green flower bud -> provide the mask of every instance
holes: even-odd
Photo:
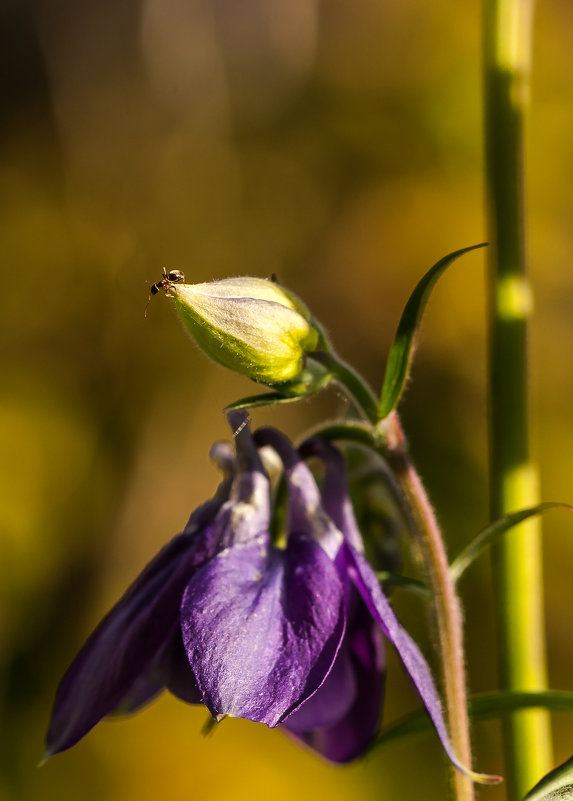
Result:
[[[301,301],[278,284],[268,280],[251,277],[241,277],[200,284],[184,284],[179,278],[175,281],[165,278],[156,285],[172,297],[180,317],[197,344],[215,361],[258,382],[273,385],[291,380],[303,372],[305,355],[316,349],[319,335],[310,322],[310,313]]]

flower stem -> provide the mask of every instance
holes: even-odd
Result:
[[[491,516],[494,520],[506,514],[538,503],[537,473],[530,457],[527,385],[527,324],[531,309],[531,292],[526,273],[523,160],[524,119],[528,98],[533,0],[484,0],[484,85],[487,189],[489,213],[490,264],[489,293],[490,490]],[[492,553],[498,615],[498,639],[502,688],[512,690],[543,690],[546,686],[545,640],[543,625],[543,597],[540,520],[532,520],[508,532]],[[511,714],[504,729],[509,801],[521,798],[550,769],[551,749],[548,715],[542,710],[529,710]]]
[[[372,427],[354,424],[330,427],[328,433],[333,437],[340,436],[362,442],[377,451],[387,463],[393,478],[392,484],[404,501],[400,505],[417,540],[432,589],[432,608],[438,632],[442,686],[445,694],[447,720],[450,738],[455,752],[461,763],[471,769],[471,749],[469,720],[468,716],[463,638],[463,617],[454,582],[451,575],[444,541],[438,523],[422,482],[409,457],[406,442],[397,413],[393,411],[383,420],[377,419],[377,405],[372,393],[359,376],[338,359],[331,349],[325,361],[335,378],[357,402],[369,419]],[[470,777],[452,769],[452,787],[456,801],[474,801],[474,786]]]
[[[444,688],[449,732],[453,746],[463,765],[471,766],[471,751],[469,721],[468,717],[463,639],[463,618],[460,603],[449,570],[448,560],[442,535],[433,510],[423,485],[408,455],[405,440],[397,414],[393,412],[381,423],[387,442],[384,454],[406,498],[412,516],[432,590],[433,607],[437,625],[440,650],[442,682]],[[472,801],[474,797],[474,785],[468,777],[454,770],[452,776],[455,801]]]

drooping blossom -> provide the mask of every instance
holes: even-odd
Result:
[[[290,734],[333,761],[344,762],[362,755],[376,735],[381,712],[385,675],[383,637],[395,647],[432,720],[449,758],[462,770],[449,742],[437,693],[426,660],[397,619],[365,557],[346,486],[342,455],[332,446],[314,439],[301,448],[303,456],[318,456],[326,465],[321,490],[299,452],[275,429],[260,429],[253,438],[241,412],[230,413],[230,423],[235,432],[236,458],[217,448],[216,455],[227,473],[214,498],[193,513],[184,531],[162,549],[92,634],[59,684],[47,742],[48,756],[71,747],[104,716],[117,711],[134,711],[165,687],[185,701],[204,704],[218,721],[226,716],[247,718],[274,727],[282,724]],[[257,450],[270,445],[282,459],[289,492],[286,544],[281,548],[271,541],[271,486]]]
[[[47,740],[47,756],[71,747],[103,717],[115,711],[134,711],[165,686],[183,700],[205,704],[217,720],[227,715],[246,718],[276,726],[320,686],[331,667],[343,634],[345,622],[342,587],[332,560],[312,538],[294,533],[283,550],[270,544],[270,484],[247,426],[236,437],[237,454],[232,474],[223,481],[214,499],[193,513],[184,531],[160,551],[91,635],[64,676],[58,688]],[[244,421],[241,413],[229,415],[234,431]]]

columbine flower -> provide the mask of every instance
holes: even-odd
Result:
[[[237,462],[234,475],[223,482],[215,498],[195,512],[184,530],[155,557],[87,641],[59,685],[47,741],[47,756],[71,747],[104,716],[115,711],[133,711],[165,686],[187,702],[204,702],[217,720],[227,715],[246,718],[276,726],[320,686],[333,663],[345,626],[343,591],[334,564],[318,543],[306,535],[293,532],[284,551],[272,547],[270,542],[269,482],[247,427],[237,437]],[[229,415],[234,429],[244,416],[237,413]]]
[[[342,457],[335,448],[319,441],[309,441],[302,453],[324,459],[326,470],[321,492],[302,458],[279,432],[263,428],[252,438],[241,412],[229,415],[236,436],[237,461],[217,451],[228,473],[213,500],[196,510],[185,529],[159,553],[90,637],[59,685],[47,745],[48,755],[71,747],[107,713],[137,709],[165,686],[184,701],[204,703],[217,721],[227,715],[284,727],[293,735],[335,762],[347,761],[362,754],[377,733],[385,675],[382,634],[394,645],[423,701],[452,762],[460,767],[451,749],[435,687],[423,655],[399,623],[362,553],[362,543],[347,492]],[[256,446],[271,445],[283,461],[289,489],[288,536],[282,550],[270,542],[270,487]]]
[[[240,277],[193,285],[182,283],[182,273],[180,278],[172,281],[167,278],[153,286],[164,289],[174,301],[176,309],[186,327],[199,346],[215,361],[258,382],[273,385],[289,381],[299,376],[303,371],[305,355],[315,350],[318,343],[318,333],[312,326],[308,309],[297,297],[275,282],[253,277]]]

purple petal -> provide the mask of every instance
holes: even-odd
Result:
[[[219,552],[230,546],[241,543],[248,543],[261,538],[267,540],[270,521],[270,507],[269,480],[262,472],[240,473],[233,483],[230,500],[224,504],[217,518],[217,526],[218,544],[215,551]]]
[[[344,631],[344,616],[342,587],[334,565],[316,544],[304,536],[291,535],[286,550],[266,549],[264,540],[233,547],[220,554],[195,575],[185,591],[181,613],[183,637],[189,660],[205,703],[216,719],[226,715],[245,718],[275,726],[291,711],[314,693],[324,680],[333,662]]]
[[[350,761],[364,754],[376,735],[381,717],[385,676],[385,665],[382,635],[361,598],[355,593],[353,608],[344,638],[331,671],[324,683],[314,695],[284,721],[284,726],[296,737],[331,761],[340,763]],[[328,720],[328,709],[333,713]]]
[[[326,513],[322,505],[320,494],[312,473],[302,461],[285,471],[290,496],[289,509],[291,530],[303,532],[312,537],[325,551],[331,559],[335,558],[342,542],[342,534]]]
[[[151,701],[162,691],[166,689],[177,698],[189,704],[202,704],[202,699],[194,676],[188,661],[182,640],[180,625],[177,624],[171,638],[167,641],[154,659],[146,672],[138,677],[129,691],[122,699],[118,707],[111,714],[120,714],[133,713]]]
[[[116,715],[133,713],[151,701],[164,689],[168,689],[171,693],[184,702],[192,704],[201,704],[202,700],[182,642],[180,626],[177,621],[172,635],[153,659],[146,672],[138,676],[128,693],[122,698],[120,704],[113,710],[112,714]]]
[[[163,650],[161,650],[151,662],[146,671],[138,675],[127,692],[121,699],[118,705],[108,714],[116,716],[131,714],[137,711],[149,703],[165,689],[165,677],[162,670]]]
[[[349,574],[356,587],[362,596],[372,616],[379,624],[387,638],[392,642],[425,706],[437,732],[446,753],[453,764],[461,771],[469,775],[476,776],[467,767],[462,765],[455,753],[448,734],[443,714],[442,707],[428,664],[418,647],[399,622],[388,601],[383,594],[376,576],[363,556],[344,544],[344,554]]]
[[[305,534],[315,540],[333,560],[336,556],[343,538],[341,533],[326,513],[323,507],[320,493],[313,475],[285,436],[273,428],[262,428],[255,431],[255,440],[259,446],[268,445],[278,453],[283,463],[289,491],[289,530]]]
[[[325,510],[338,529],[342,532],[346,541],[350,543],[355,550],[363,552],[364,548],[361,534],[358,527],[348,489],[345,461],[341,452],[334,446],[322,439],[316,437],[305,441],[299,449],[303,458],[318,457],[324,462],[325,472],[321,490],[322,503]]]

